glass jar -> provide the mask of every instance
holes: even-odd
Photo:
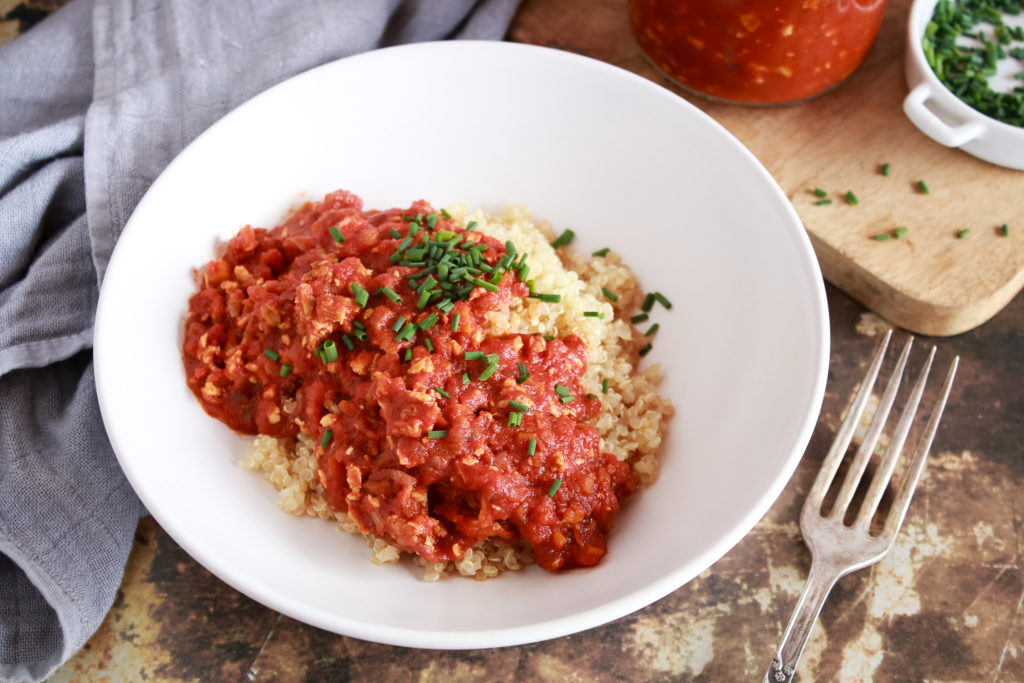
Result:
[[[885,0],[628,0],[629,16],[634,36],[649,60],[668,78],[685,89],[724,102],[752,105],[772,105],[798,102],[822,93],[842,82],[861,63],[875,39],[884,13]]]

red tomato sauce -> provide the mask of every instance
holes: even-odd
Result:
[[[629,0],[629,15],[633,33],[645,54],[664,74],[687,89],[727,102],[750,104],[779,104],[799,101],[827,91],[850,75],[862,61],[874,41],[882,19],[885,0]]]
[[[351,516],[361,530],[433,562],[458,559],[479,540],[494,537],[531,544],[537,564],[549,570],[595,565],[606,552],[605,536],[613,528],[620,501],[635,489],[628,464],[603,451],[593,420],[601,409],[600,399],[583,395],[581,381],[586,365],[586,343],[576,334],[550,339],[524,333],[490,337],[483,332],[487,312],[506,310],[512,300],[530,293],[512,269],[499,276],[477,270],[495,292],[445,271],[448,290],[439,285],[440,268],[425,274],[418,249],[451,241],[447,249],[457,255],[476,250],[491,271],[515,261],[514,247],[463,227],[422,200],[404,210],[364,211],[359,197],[340,190],[301,208],[273,230],[244,227],[203,270],[186,317],[183,356],[188,384],[208,414],[241,433],[289,437],[305,432],[317,442],[318,476],[330,506]]]

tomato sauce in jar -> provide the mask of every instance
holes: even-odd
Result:
[[[766,105],[793,103],[818,95],[839,84],[859,66],[876,38],[886,0],[629,0],[629,15],[633,34],[649,60],[672,81],[688,90],[718,100],[737,104]]]

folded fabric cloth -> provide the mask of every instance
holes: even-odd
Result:
[[[101,623],[118,588],[142,506],[121,473],[102,428],[92,375],[90,345],[99,285],[119,233],[149,185],[180,150],[225,113],[273,84],[320,64],[363,51],[401,43],[455,38],[499,39],[504,36],[519,0],[334,0],[192,3],[181,0],[75,0],[0,50],[0,611],[0,681],[43,680],[80,648]]]

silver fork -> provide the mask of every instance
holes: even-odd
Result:
[[[885,518],[881,531],[875,534],[871,526],[873,517],[891,478],[914,419],[935,353],[935,346],[931,349],[884,454],[873,476],[852,524],[844,523],[848,509],[876,446],[893,403],[906,366],[913,338],[906,342],[869,427],[850,465],[830,511],[822,512],[824,499],[848,449],[877,377],[892,334],[890,329],[879,344],[860,387],[813,484],[801,512],[800,524],[803,537],[812,554],[812,561],[806,585],[762,683],[787,683],[791,681],[813,625],[830,591],[839,579],[849,573],[876,563],[892,548],[923,469],[953,381],[959,358],[953,360],[927,423]]]

